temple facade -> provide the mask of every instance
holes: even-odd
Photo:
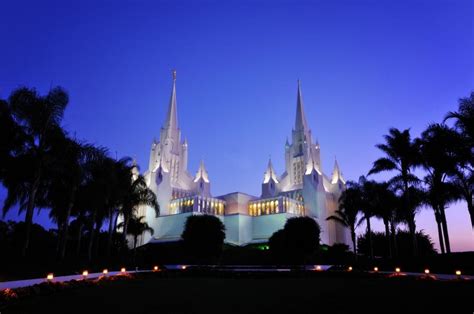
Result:
[[[145,207],[139,208],[139,215],[144,215],[148,223],[154,230],[154,235],[145,234],[139,239],[140,245],[150,242],[176,241],[180,239],[187,218],[192,215],[209,214],[219,217],[226,227],[226,242],[237,245],[266,242],[274,232],[282,228],[288,218],[298,216],[309,216],[316,220],[321,228],[321,241],[325,244],[344,243],[351,245],[348,229],[335,222],[325,220],[337,210],[339,196],[345,188],[345,182],[337,162],[335,162],[332,174],[328,176],[323,173],[320,156],[320,146],[314,139],[306,120],[300,83],[298,80],[295,124],[291,134],[291,142],[287,140],[284,147],[285,171],[279,176],[274,168],[270,159],[263,176],[261,196],[256,196],[238,192],[212,197],[210,177],[202,160],[194,176],[188,172],[188,141],[182,139],[178,123],[178,114],[176,90],[176,72],[173,72],[172,89],[166,119],[161,130],[159,140],[153,140],[150,151],[148,169],[144,174],[147,184],[156,193],[161,213],[157,218],[153,209]]]

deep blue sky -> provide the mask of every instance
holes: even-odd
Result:
[[[157,135],[165,116],[171,87],[171,69],[177,68],[179,123],[189,142],[189,171],[194,174],[200,158],[204,158],[209,172],[214,195],[237,191],[259,194],[264,169],[270,154],[278,173],[283,171],[285,138],[289,136],[294,122],[297,78],[301,79],[307,119],[315,138],[319,138],[324,170],[330,173],[336,155],[346,178],[355,179],[368,171],[372,163],[380,154],[375,147],[389,127],[410,128],[415,136],[430,122],[440,121],[447,111],[457,109],[457,98],[467,96],[474,88],[474,7],[472,0],[431,1],[231,1],[92,1],[15,1],[0,3],[0,98],[6,98],[15,87],[23,85],[36,87],[44,93],[53,85],[61,85],[69,91],[71,100],[64,122],[66,128],[81,138],[110,148],[113,155],[136,157],[142,169],[146,169],[151,141]],[[456,250],[474,249],[474,239],[464,204],[460,204],[447,211]],[[418,218],[419,227],[430,232],[436,230],[432,212],[427,208]]]

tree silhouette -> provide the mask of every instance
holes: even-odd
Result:
[[[286,222],[284,228],[274,233],[271,237],[269,242],[272,255],[277,258],[281,258],[281,262],[293,264],[304,264],[309,257],[316,252],[320,242],[320,228],[317,222],[312,217],[291,217]]]
[[[384,136],[385,144],[377,144],[376,147],[386,155],[378,159],[373,163],[373,166],[367,175],[370,175],[386,171],[393,171],[397,173],[390,181],[391,185],[402,192],[404,203],[404,208],[403,210],[410,233],[412,236],[413,254],[417,255],[416,236],[415,212],[409,212],[410,195],[409,190],[410,186],[419,182],[419,179],[411,173],[420,163],[420,156],[417,142],[412,140],[409,129],[401,131],[395,128],[391,128],[388,135]]]
[[[58,134],[62,132],[61,123],[69,99],[67,93],[61,88],[57,87],[50,90],[46,96],[40,96],[34,89],[20,88],[12,92],[8,100],[9,110],[16,129],[20,132],[21,146],[15,153],[4,175],[3,183],[7,189],[8,193],[4,206],[4,213],[13,205],[17,204],[26,211],[25,220],[25,232],[21,255],[25,256],[29,247],[30,239],[30,231],[33,220],[33,212],[36,206],[44,206],[40,200],[45,192],[45,188],[42,187],[45,174],[52,165],[51,161],[55,159],[50,155],[50,148]]]
[[[466,202],[470,216],[472,228],[474,229],[474,92],[471,92],[470,96],[459,100],[458,112],[450,112],[446,115],[445,120],[454,119],[455,121],[455,126],[462,136],[462,144],[457,146],[456,156],[458,163],[457,169],[453,176],[453,182],[457,187]]]
[[[220,256],[221,255],[225,238],[225,227],[221,220],[215,216],[211,215],[197,215],[188,217],[186,221],[184,230],[181,236],[186,250],[190,256],[192,261],[198,264],[208,264],[215,263]]]
[[[132,235],[133,239],[133,243],[134,257],[135,259],[136,253],[137,241],[139,236],[144,234],[144,233],[148,232],[152,235],[154,234],[154,230],[147,224],[149,223],[144,222],[145,217],[143,216],[137,217],[133,216],[129,218],[127,233],[128,235]],[[118,230],[119,229],[123,229],[126,223],[122,222],[117,225]]]

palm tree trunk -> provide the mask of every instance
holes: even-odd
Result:
[[[412,241],[413,255],[416,256],[418,255],[418,247],[417,243],[416,230],[415,218],[413,215],[410,217],[409,218],[408,224],[410,235],[411,233]]]
[[[79,256],[80,254],[81,243],[82,237],[83,224],[81,222],[78,229],[77,239],[76,256]]]
[[[449,236],[447,223],[444,206],[440,206],[440,211],[442,224],[444,239],[446,249],[446,253],[450,254],[451,252]]]
[[[471,222],[471,224],[474,231],[474,206],[472,196],[467,201],[468,211],[470,216]]]
[[[136,262],[136,252],[137,240],[138,236],[134,235],[134,246],[133,259],[135,265]]]
[[[112,241],[114,232],[114,212],[111,208],[109,215],[109,220],[108,235],[106,251],[106,256],[108,257],[110,254],[111,249],[112,245]]]
[[[93,256],[97,257],[99,252],[100,240],[100,230],[102,226],[102,224],[101,222],[97,222],[95,228],[96,228],[95,233],[95,237],[93,245]]]
[[[356,237],[355,228],[351,228],[351,238],[353,246],[353,250],[355,257],[356,260],[357,258],[357,248]]]
[[[369,243],[369,250],[370,258],[373,259],[374,257],[373,247],[372,236],[371,228],[370,217],[366,218],[367,224],[367,236]]]
[[[388,249],[388,257],[391,258],[392,258],[392,249],[390,237],[389,223],[390,222],[386,219],[383,220],[385,228],[385,233]]]
[[[59,221],[58,222],[57,224],[58,230],[56,242],[55,253],[56,251],[56,257],[59,257],[60,248],[63,225],[63,222]]]
[[[442,224],[440,215],[439,211],[435,209],[435,218],[437,225],[439,241],[441,252],[443,254],[445,254],[445,249],[442,230],[441,224]]]
[[[123,242],[125,246],[127,239],[127,237],[128,227],[130,219],[130,215],[124,215],[123,233]]]
[[[31,227],[33,220],[33,216],[36,199],[36,195],[38,190],[40,181],[41,173],[40,169],[38,169],[34,180],[29,192],[29,196],[28,200],[27,209],[25,217],[25,236],[21,254],[22,258],[26,256],[29,247],[30,239]]]
[[[92,251],[95,234],[96,214],[97,216],[95,209],[92,216],[92,220],[90,232],[90,236],[88,248],[88,260],[90,261],[92,258]]]
[[[64,223],[62,230],[61,240],[60,244],[59,259],[62,260],[64,259],[67,244],[69,227],[69,221],[72,210],[73,205],[73,201],[71,200],[66,211],[66,215]]]
[[[398,254],[398,248],[396,236],[396,230],[394,221],[392,220],[390,223],[391,233],[393,248],[393,255],[395,258]]]
[[[416,235],[416,229],[414,213],[413,214],[409,215],[408,227],[412,238],[412,242],[413,256],[417,256],[418,254],[418,249]],[[408,179],[406,174],[404,174],[403,177],[405,193],[405,200],[406,212],[409,212],[409,201],[410,197],[409,194],[409,190]]]

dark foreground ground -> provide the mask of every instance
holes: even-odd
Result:
[[[171,313],[338,313],[474,313],[474,282],[465,280],[444,282],[403,277],[391,278],[354,273],[312,273],[216,274],[189,273],[164,273],[140,275],[134,279],[108,282],[103,284],[54,292],[49,295],[28,297],[1,310],[2,314],[11,313]]]

